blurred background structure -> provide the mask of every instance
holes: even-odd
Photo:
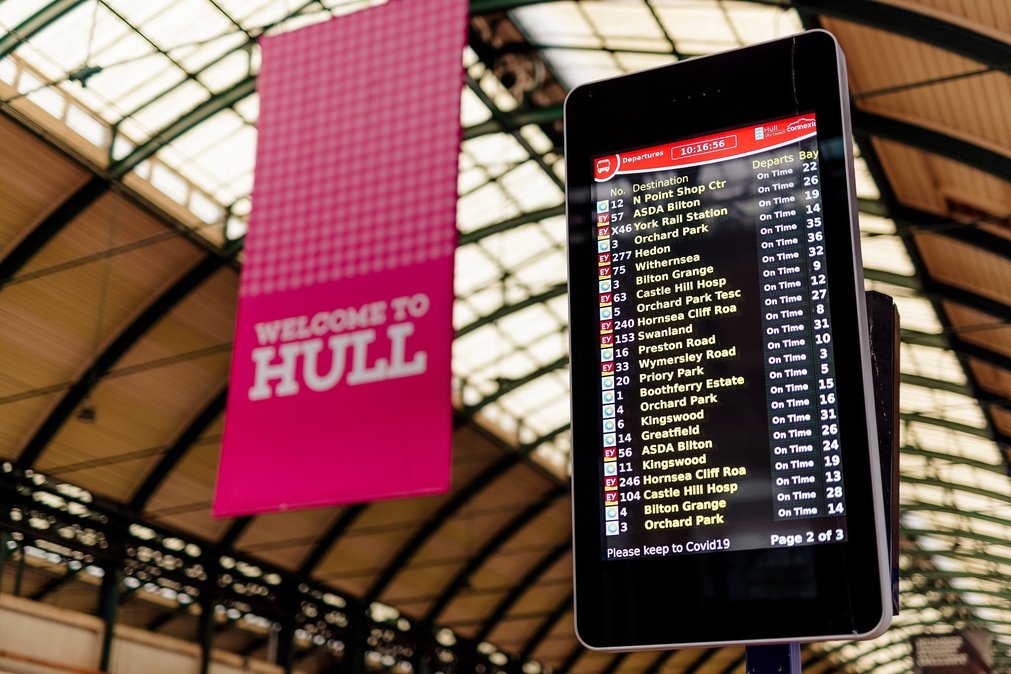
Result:
[[[901,614],[888,634],[872,642],[805,647],[804,671],[890,674],[911,671],[910,636],[960,627],[983,627],[994,635],[994,670],[1011,666],[1011,326],[1011,8],[1005,0],[472,0],[462,106],[453,396],[457,408],[453,489],[446,496],[225,520],[210,518],[256,138],[258,38],[375,4],[342,0],[0,0],[0,672],[386,671],[742,674],[743,648],[615,655],[587,652],[573,636],[568,486],[569,426],[561,104],[568,89],[581,82],[663,64],[821,26],[836,34],[848,58],[856,153],[866,285],[895,297],[902,319]]]

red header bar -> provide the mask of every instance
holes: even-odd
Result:
[[[749,155],[783,146],[814,135],[816,128],[815,113],[799,115],[757,125],[751,125],[732,130],[637,150],[594,158],[594,177],[597,182],[605,182],[620,174],[636,173],[693,166]]]

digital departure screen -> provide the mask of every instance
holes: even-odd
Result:
[[[894,374],[880,355],[872,359],[855,200],[853,141],[844,54],[830,32],[812,31],[577,86],[566,97],[564,112],[571,402],[574,611],[576,632],[587,647],[605,650],[676,648],[873,638],[887,629],[891,612],[879,449],[888,437],[879,435],[874,386]]]
[[[600,377],[600,525],[604,560],[835,543],[847,540],[846,502],[836,390],[836,374],[826,262],[815,113],[807,113],[665,144],[593,158],[593,227],[596,240]]]

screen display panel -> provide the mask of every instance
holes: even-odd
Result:
[[[847,538],[846,501],[836,389],[836,371],[821,196],[816,114],[807,112],[715,133],[593,158],[592,228],[595,240],[600,342],[600,524],[602,556],[607,560],[844,542]]]
[[[835,40],[825,31],[812,32],[584,85],[569,93],[565,113],[572,419],[572,477],[576,631],[585,645],[608,650],[860,638],[880,634],[888,624],[887,569],[866,311],[854,203],[852,142],[844,62]]]

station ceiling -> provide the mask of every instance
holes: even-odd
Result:
[[[172,556],[185,569],[215,561],[223,599],[216,605],[216,647],[264,656],[270,622],[239,594],[299,584],[299,593],[336,609],[326,621],[300,608],[300,669],[315,671],[318,647],[340,653],[342,612],[369,611],[375,666],[398,666],[400,635],[424,628],[450,649],[473,646],[491,669],[503,661],[526,671],[743,673],[743,649],[608,655],[585,652],[572,633],[567,476],[569,439],[561,104],[567,90],[579,83],[821,26],[835,33],[847,55],[858,151],[858,188],[866,285],[894,297],[901,317],[902,612],[888,634],[873,642],[805,648],[806,671],[910,671],[909,636],[952,626],[984,626],[995,635],[995,668],[1005,672],[1011,659],[1011,491],[1008,479],[1011,405],[1011,8],[1002,0],[756,0],[651,0],[563,1],[473,0],[462,104],[453,394],[457,412],[453,490],[446,496],[225,520],[210,517],[256,141],[258,38],[377,3],[324,0],[0,0],[0,383],[0,504],[0,527],[17,535],[9,545],[29,560],[17,580],[21,594],[71,609],[93,611],[106,553],[87,532],[118,540],[127,567],[121,621],[193,640],[200,591],[157,571]],[[17,571],[7,564],[2,589],[11,591]]]

